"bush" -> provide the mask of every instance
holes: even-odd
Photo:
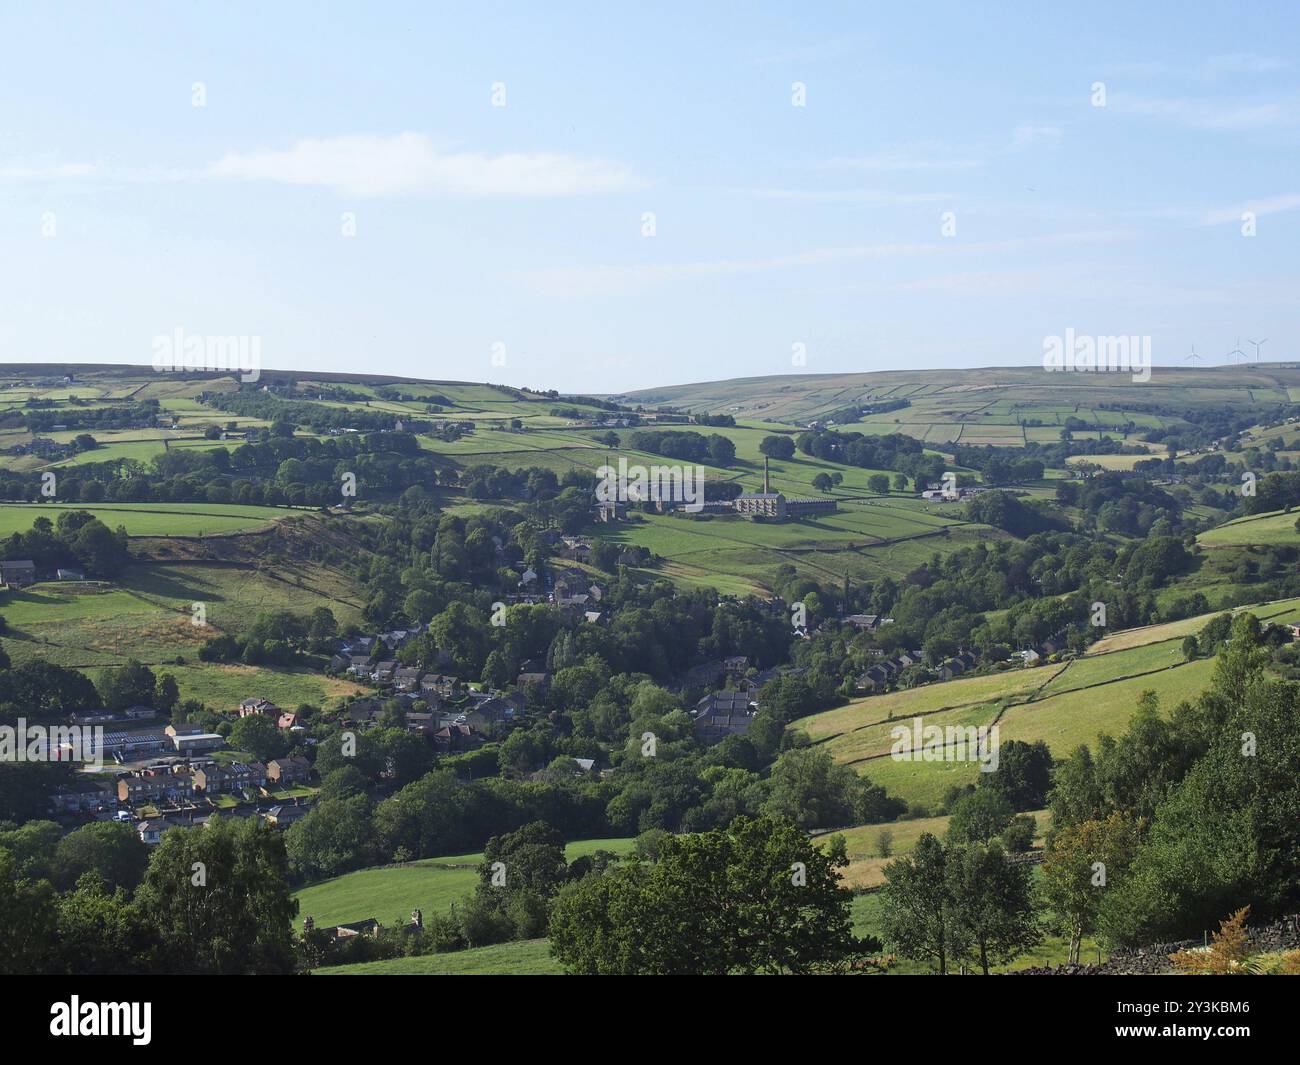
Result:
[[[1000,838],[1007,851],[1015,853],[1023,853],[1031,850],[1036,833],[1036,823],[1033,817],[1023,814],[1015,816],[1002,832]]]
[[[875,847],[877,856],[881,858],[889,858],[892,854],[892,848],[893,836],[891,831],[887,828],[882,830],[877,834]]]

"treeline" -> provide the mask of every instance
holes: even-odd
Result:
[[[308,654],[329,655],[336,651],[339,628],[331,609],[319,606],[308,617],[285,610],[264,612],[257,615],[249,627],[237,635],[224,633],[209,638],[199,648],[199,660],[209,662],[238,662],[249,665],[291,666],[301,663]]]
[[[635,735],[622,727],[623,747],[608,753],[563,722],[559,733],[517,728],[500,747],[500,775],[460,779],[454,758],[428,769],[430,747],[402,729],[372,729],[356,736],[354,754],[341,732],[319,731],[316,768],[322,775],[321,794],[309,814],[286,833],[291,875],[298,881],[320,879],[367,866],[476,850],[490,838],[542,819],[566,839],[703,831],[727,827],[737,816],[783,817],[807,830],[889,820],[904,812],[906,807],[848,767],[834,765],[829,754],[774,735],[758,743],[783,745],[766,773],[761,767],[772,758],[746,737],[734,736],[707,750],[696,743],[690,718],[664,694],[624,680],[614,682],[632,701],[620,708],[611,693],[593,702],[598,716],[635,715]],[[618,772],[610,779],[584,773],[574,762],[575,756],[612,761]],[[519,775],[518,765],[534,766],[536,755],[528,745],[549,742],[556,753],[542,770]]]
[[[944,473],[945,463],[941,456],[924,453],[923,444],[913,438],[900,434],[869,436],[856,432],[844,433],[819,427],[799,435],[795,443],[799,451],[816,458],[862,468],[895,470],[915,479],[919,483],[937,480]]]
[[[328,506],[346,499],[343,489],[347,475],[355,477],[356,498],[389,497],[414,485],[436,485],[444,474],[445,461],[421,449],[414,434],[394,432],[355,434],[320,439],[293,436],[290,425],[258,442],[208,450],[172,448],[155,457],[146,468],[136,461],[123,459],[65,467],[58,471],[59,498],[84,502],[189,502],[261,505]],[[1,471],[0,494],[7,498],[40,501],[42,484],[36,475]]]
[[[1279,473],[1269,473],[1257,482],[1255,496],[1246,496],[1243,500],[1243,508],[1247,514],[1255,514],[1278,510],[1288,510],[1300,503],[1300,473]]]
[[[88,511],[64,510],[59,513],[55,522],[42,515],[35,518],[31,529],[25,532],[15,532],[0,541],[0,558],[7,560],[32,560],[40,571],[74,563],[84,568],[87,575],[107,579],[118,575],[131,559],[125,527],[119,526],[115,532]]]
[[[1172,533],[1182,531],[1181,515],[1184,504],[1162,488],[1152,484],[1146,478],[1116,471],[1108,471],[1080,481],[1072,480],[1059,482],[1056,491],[1056,501],[1063,506],[1077,507],[1089,522],[1101,531],[1139,537]]]
[[[151,399],[89,408],[74,408],[62,407],[52,410],[31,410],[23,412],[23,420],[29,430],[35,433],[50,431],[57,424],[70,430],[79,429],[111,430],[153,425],[160,410],[159,401]]]
[[[716,434],[704,435],[691,431],[655,430],[640,430],[629,435],[627,446],[634,450],[646,451],[676,459],[723,467],[730,466],[735,460],[735,445],[729,438]]]
[[[263,392],[256,386],[245,385],[235,392],[206,393],[201,399],[205,404],[218,410],[244,417],[255,418],[274,423],[288,423],[305,426],[315,433],[322,434],[332,430],[347,429],[369,432],[394,429],[400,416],[389,412],[365,409],[331,407],[304,400],[284,398],[272,392]],[[368,397],[358,397],[369,403]],[[404,424],[411,419],[402,418]]]
[[[1094,932],[1119,947],[1172,940],[1197,932],[1247,904],[1259,918],[1293,912],[1300,901],[1300,791],[1294,769],[1300,762],[1300,686],[1270,678],[1267,671],[1269,656],[1258,619],[1248,612],[1235,618],[1219,653],[1210,687],[1195,699],[1161,711],[1154,693],[1145,693],[1124,737],[1100,737],[1094,752],[1078,747],[1058,769],[1051,801],[1052,835],[1044,874],[1075,937]],[[1077,891],[1085,866],[1099,859],[1107,863],[1107,891]]]
[[[1044,463],[1041,458],[1013,453],[1009,454],[1008,449],[989,446],[977,447],[954,444],[953,449],[955,464],[979,471],[986,485],[1005,485],[1041,480],[1044,473]]]
[[[142,972],[185,974],[268,974],[293,972],[296,961],[292,922],[298,908],[289,891],[284,843],[278,832],[255,818],[229,822],[215,815],[206,827],[170,830],[151,851],[129,824],[95,823],[63,836],[60,826],[44,821],[0,828],[0,972],[9,975],[130,975]],[[193,904],[200,891],[205,904]]]

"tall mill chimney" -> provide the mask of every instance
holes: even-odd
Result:
[[[764,456],[764,481],[763,490],[764,494],[770,493],[769,478],[769,456]]]

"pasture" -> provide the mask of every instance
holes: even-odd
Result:
[[[55,523],[60,512],[68,510],[88,511],[112,529],[123,525],[130,537],[198,536],[245,531],[262,526],[295,512],[285,508],[228,504],[120,503],[79,504],[75,503],[2,503],[0,507],[0,536],[28,530],[37,517],[43,516]]]
[[[1202,533],[1197,538],[1197,542],[1207,548],[1255,545],[1277,545],[1300,546],[1300,533],[1296,527],[1300,512],[1270,512],[1236,519]]]
[[[411,910],[419,908],[426,914],[443,914],[456,902],[472,892],[478,880],[477,868],[483,858],[481,852],[422,860],[406,864],[360,870],[302,888],[295,895],[299,902],[299,917],[312,916],[318,926],[341,924],[374,917],[386,925],[403,922],[409,918]],[[631,851],[633,840],[624,838],[576,841],[565,845],[565,855],[568,862],[603,849],[624,855]]]
[[[1213,658],[1184,662],[1178,637],[1150,643],[1134,643],[1130,635],[1126,649],[1089,655],[1060,664],[927,685],[919,688],[871,697],[794,722],[790,727],[807,733],[816,744],[823,744],[837,762],[849,765],[900,799],[934,808],[950,787],[975,782],[980,768],[973,761],[903,760],[891,756],[892,728],[920,717],[923,726],[962,727],[998,726],[1001,741],[1046,742],[1056,758],[1064,758],[1075,746],[1095,744],[1099,733],[1122,734],[1144,690],[1156,690],[1162,712],[1167,714],[1183,699],[1192,699],[1207,686],[1214,667]]]

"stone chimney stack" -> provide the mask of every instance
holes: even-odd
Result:
[[[763,490],[764,494],[770,493],[769,478],[769,457],[765,455],[764,460],[764,481]]]

